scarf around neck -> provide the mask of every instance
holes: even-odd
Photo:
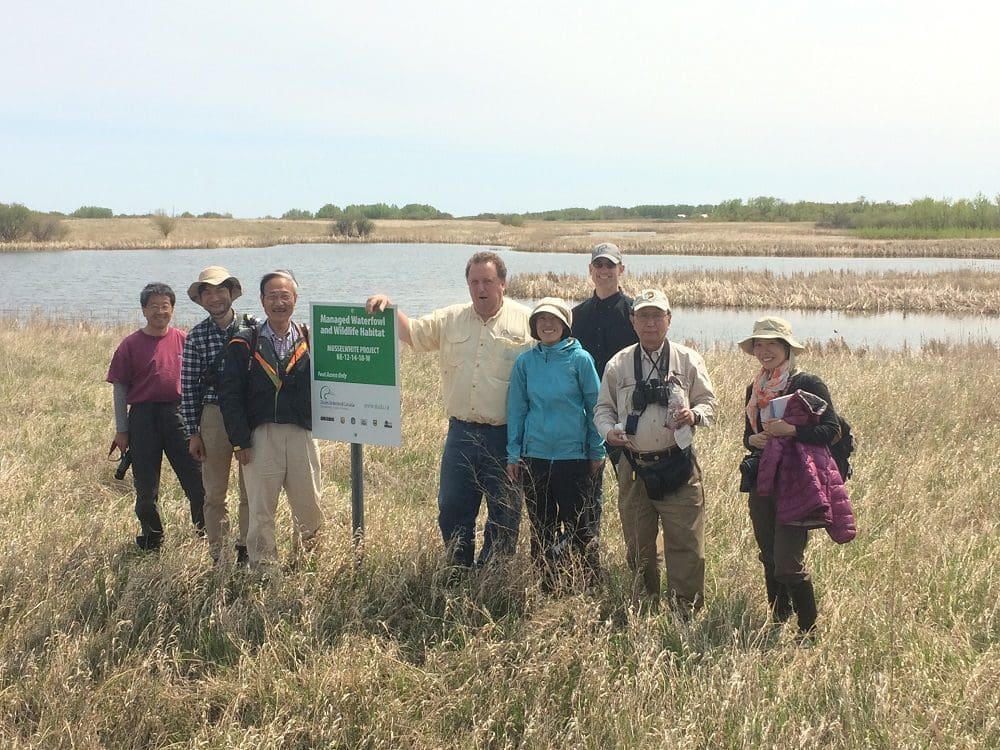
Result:
[[[760,432],[760,412],[775,398],[782,395],[788,384],[788,380],[793,373],[791,360],[787,360],[770,372],[762,369],[751,384],[751,394],[746,409],[747,414],[753,433]]]

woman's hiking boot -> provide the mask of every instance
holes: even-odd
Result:
[[[817,616],[817,608],[813,584],[810,579],[787,585],[797,617],[800,635],[808,635],[814,633]]]
[[[792,600],[787,586],[781,583],[766,574],[765,579],[768,603],[772,618],[775,623],[784,623],[790,618],[793,611]]]

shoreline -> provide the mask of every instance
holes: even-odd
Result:
[[[691,255],[803,257],[942,257],[1000,259],[1000,238],[905,240],[869,240],[804,223],[637,221],[528,221],[517,227],[490,220],[463,219],[407,220],[377,220],[372,234],[365,238],[345,238],[332,235],[330,220],[239,219],[177,219],[175,229],[164,239],[148,218],[119,218],[111,219],[62,219],[67,235],[59,241],[0,243],[0,253],[53,252],[72,250],[201,249],[268,247],[289,244],[373,244],[377,243],[462,244],[508,248],[524,252],[587,253],[592,246],[605,240],[616,243],[626,255]]]

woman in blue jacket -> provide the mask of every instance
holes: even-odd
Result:
[[[605,448],[592,419],[600,384],[591,355],[570,334],[573,314],[561,298],[542,298],[529,318],[531,335],[540,342],[517,358],[512,371],[508,395],[508,477],[523,485],[531,529],[531,557],[543,574],[543,587],[550,591],[556,585],[560,571],[572,572],[573,566],[582,566],[584,584],[595,584],[599,573],[599,557],[590,517],[592,513],[592,482],[603,467]]]

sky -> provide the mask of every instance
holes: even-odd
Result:
[[[94,4],[35,0],[7,4],[0,50],[0,201],[68,213],[83,205],[105,206],[119,213],[225,211],[239,217],[277,216],[291,208],[315,210],[327,203],[427,203],[455,215],[534,211],[574,206],[703,203],[765,195],[793,201],[953,199],[1000,194],[1000,85],[995,54],[1000,5],[995,2],[796,2],[548,1],[341,2],[176,0],[168,4],[107,0]]]

